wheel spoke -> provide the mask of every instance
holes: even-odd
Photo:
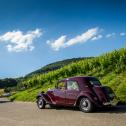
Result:
[[[92,104],[88,98],[84,98],[82,99],[81,100],[80,105],[80,109],[84,112],[90,112],[92,108]]]
[[[43,107],[43,101],[44,100],[40,99],[38,101],[38,107],[41,108]]]

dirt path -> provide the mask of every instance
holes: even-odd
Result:
[[[73,110],[72,108],[68,108],[50,109],[48,108],[43,110],[39,110],[36,105],[35,103],[31,103],[15,102],[9,102],[8,100],[1,98],[0,99],[0,125],[3,126],[125,126],[126,124],[126,106],[118,106],[117,108],[102,110],[97,110],[96,112],[92,113],[83,113],[78,110]]]

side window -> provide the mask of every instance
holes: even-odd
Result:
[[[67,90],[79,90],[78,83],[75,81],[67,81]]]
[[[59,82],[58,85],[58,89],[62,89],[65,90],[65,82]]]

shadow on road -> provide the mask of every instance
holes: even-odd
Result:
[[[110,107],[100,108],[94,109],[96,110],[92,113],[113,113],[118,114],[123,113],[121,114],[126,113],[126,105],[119,105],[115,107]],[[79,108],[75,107],[66,107],[56,106],[58,107],[53,106],[49,107],[51,106],[46,106],[46,109],[54,109],[58,111],[62,110],[66,111],[64,110],[71,111],[80,111]],[[4,103],[8,103],[13,102],[11,101],[6,98],[0,98],[0,104]]]
[[[114,113],[118,114],[122,113],[126,113],[126,105],[119,105],[115,107],[108,107],[100,108],[96,108],[96,110],[92,112],[95,113]],[[79,108],[73,107],[55,107],[51,108],[47,107],[47,109],[54,109],[59,111],[62,110],[76,111],[80,111]]]
[[[118,114],[122,113],[126,113],[126,105],[119,105],[115,107],[110,107],[102,108],[97,110],[96,113],[114,113]]]

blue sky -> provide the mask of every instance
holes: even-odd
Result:
[[[23,76],[35,70],[40,68],[45,65],[53,62],[69,58],[80,57],[97,56],[110,51],[124,47],[126,47],[126,1],[124,0],[26,0],[0,0],[0,78],[11,77],[16,77]]]

